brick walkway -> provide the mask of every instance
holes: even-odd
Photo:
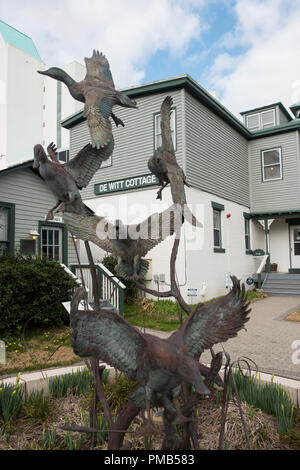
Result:
[[[296,340],[300,340],[300,322],[293,322],[285,321],[284,318],[289,314],[300,308],[300,297],[281,297],[273,296],[252,303],[251,308],[250,319],[246,325],[247,331],[241,330],[237,337],[229,340],[223,344],[224,348],[230,354],[232,362],[242,356],[247,356],[253,360],[257,364],[259,371],[269,373],[298,380],[300,379],[300,364],[297,365],[292,363],[292,355],[295,349],[292,349],[292,343]],[[210,351],[205,351],[201,358],[201,362],[210,363]],[[156,334],[161,337],[167,337],[169,334],[146,329],[148,333]],[[222,350],[221,344],[217,344],[214,348],[215,352]],[[300,351],[297,357],[300,358]],[[296,347],[299,351],[300,346]]]

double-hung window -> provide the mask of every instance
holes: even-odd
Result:
[[[250,219],[247,217],[245,217],[244,220],[245,239],[245,246],[246,252],[249,252],[251,250],[250,235]]]
[[[213,202],[211,203],[213,210],[213,240],[214,252],[224,253],[226,251],[225,250],[222,246],[222,218],[221,214],[224,209],[224,205],[217,203]]]
[[[281,148],[275,148],[262,151],[262,178],[264,182],[269,181],[282,179],[282,157]]]
[[[155,150],[156,150],[162,146],[161,127],[161,118],[160,114],[155,114],[154,117],[154,146]],[[171,109],[170,116],[170,124],[171,134],[174,148],[176,151],[176,134],[175,109]]]

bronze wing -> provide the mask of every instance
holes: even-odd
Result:
[[[217,343],[226,341],[230,338],[237,336],[238,331],[242,329],[245,323],[249,320],[248,316],[251,310],[248,303],[244,285],[240,289],[240,283],[235,276],[232,277],[233,285],[231,292],[221,298],[214,301],[207,305],[201,304],[197,306],[191,315],[174,335],[183,334],[183,338],[189,352],[190,356],[194,357],[195,354],[201,354],[206,349],[211,347]]]
[[[70,321],[72,345],[75,353],[81,357],[97,357],[102,361],[129,375],[134,380],[138,367],[139,358],[145,345],[145,341],[139,331],[126,322],[107,301],[101,302],[101,312],[78,310],[79,301],[83,298],[83,290],[80,286],[75,293],[71,303]]]
[[[128,226],[128,231],[129,235],[133,233],[139,233],[138,242],[136,248],[136,252],[140,257],[144,256],[152,249],[168,237],[174,234],[181,226],[183,222],[180,210],[174,205],[173,205],[161,213],[155,213],[150,216],[141,223],[139,224]]]
[[[78,214],[64,212],[63,217],[68,229],[72,234],[80,239],[87,241],[91,241],[107,252],[113,253],[113,246],[111,242],[110,238],[115,231],[115,226],[112,224],[104,217],[92,215],[93,216],[82,216]]]
[[[168,95],[164,100],[161,106],[160,117],[161,115],[161,126],[162,146],[163,150],[168,152],[174,155],[174,159],[176,162],[175,156],[175,152],[173,143],[172,139],[170,121],[171,112],[171,108],[173,104],[173,99]]]
[[[85,77],[85,81],[96,80],[100,80],[103,86],[107,86],[111,88],[115,88],[112,76],[110,69],[109,63],[106,57],[103,53],[99,53],[99,51],[93,50],[93,54],[91,58],[84,58],[85,62],[87,71],[87,73]]]
[[[101,164],[109,158],[113,151],[114,147],[114,139],[112,135],[109,143],[105,147],[98,149],[92,147],[91,144],[88,144],[79,151],[77,155],[68,162],[63,165],[66,169],[73,177],[79,189],[86,187],[96,172],[101,166]]]

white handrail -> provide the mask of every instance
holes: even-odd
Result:
[[[112,273],[101,263],[96,263],[96,265],[100,267],[108,276],[109,277],[113,279],[121,288],[126,289],[126,286]]]
[[[262,273],[262,271],[264,267],[269,256],[269,254],[265,254],[267,255],[264,255],[260,264],[256,272],[256,274],[258,274]]]
[[[60,263],[60,264],[67,273],[68,274],[72,277],[75,281],[76,282],[81,285],[81,282],[79,278],[78,280],[78,278],[67,266],[62,263]]]

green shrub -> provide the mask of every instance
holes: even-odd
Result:
[[[60,377],[56,377],[49,379],[49,389],[50,395],[56,398],[64,397],[70,394],[77,396],[82,395],[86,395],[90,392],[93,381],[93,379],[89,371],[84,369],[84,370],[73,373],[66,374]]]
[[[60,326],[69,322],[69,315],[61,303],[71,299],[72,291],[76,285],[75,281],[63,269],[58,262],[45,259],[27,257],[25,258],[18,254],[14,256],[10,255],[0,256],[0,337],[4,338],[21,330],[23,326],[30,323],[30,326],[36,326],[55,325]]]
[[[120,278],[121,282],[126,285],[125,294],[125,302],[129,302],[137,298],[137,291],[138,291],[134,283],[134,282]],[[101,263],[113,274],[116,275],[117,278],[118,276],[115,269],[117,263],[117,259],[112,255],[107,255],[102,259]]]
[[[18,380],[16,386],[9,384],[0,384],[0,420],[4,425],[8,424],[10,420],[16,416],[19,413],[22,403],[23,390],[20,385]]]

